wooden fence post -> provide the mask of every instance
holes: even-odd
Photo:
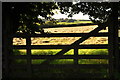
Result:
[[[10,78],[10,71],[9,67],[11,62],[10,57],[12,53],[12,46],[11,48],[12,44],[12,32],[11,28],[13,27],[14,23],[12,15],[8,12],[7,13],[5,9],[5,12],[3,8],[3,13],[5,13],[1,16],[3,16],[2,18],[3,22],[2,27],[3,27],[2,30],[3,32],[2,31],[3,36],[2,43],[3,50],[2,48],[3,54],[2,52],[3,62],[3,66],[2,66],[4,70],[3,74],[3,78]]]
[[[113,24],[114,22],[113,26],[114,30],[113,29],[114,33],[113,32],[114,36],[113,35],[114,39],[114,52],[115,62],[114,60],[115,64],[114,62],[115,70],[115,77],[117,80],[118,76],[117,78],[118,74],[119,68],[119,46],[118,33],[118,3],[116,2],[117,3],[113,3],[112,10],[113,8],[113,17],[114,15],[113,20]]]
[[[31,57],[31,39],[30,34],[26,34],[29,36],[26,37],[26,41],[27,51],[27,67],[28,77],[31,78],[32,76],[32,68],[31,63],[32,65],[31,60],[32,62]]]
[[[109,26],[108,29],[109,33],[108,31],[109,35],[108,39],[108,43],[109,47],[108,45],[109,49],[108,47],[109,51],[109,71],[110,79],[112,79],[110,80],[115,79],[115,74],[117,70],[117,66],[118,60],[117,61],[118,51],[118,14],[117,16],[118,13],[117,6],[118,8],[117,4],[119,3],[111,3],[111,7],[112,11],[110,18],[111,21]]]
[[[76,47],[74,50],[74,54],[75,58],[74,60],[74,64],[78,64],[78,50],[80,50]]]

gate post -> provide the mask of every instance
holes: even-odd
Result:
[[[109,72],[110,80],[115,80],[116,78],[116,74],[118,71],[117,72],[118,68],[118,54],[119,56],[118,52],[118,48],[119,50],[118,45],[118,14],[117,16],[118,12],[118,3],[116,2],[112,3],[111,2],[111,6],[112,12],[110,17],[110,21],[108,29],[109,36],[108,37],[108,43],[109,49],[108,47],[109,51]]]
[[[27,52],[27,68],[28,78],[32,78],[32,68],[31,64],[32,66],[31,53],[31,38],[29,33],[27,34],[28,36],[27,35],[26,40]]]
[[[74,48],[74,53],[75,59],[74,60],[74,64],[78,64],[78,52],[79,48],[78,50],[77,45],[75,49]]]
[[[2,64],[3,74],[2,72],[3,76],[2,74],[4,80],[5,79],[9,79],[11,77],[10,74],[11,76],[10,72],[10,68],[9,67],[11,63],[10,57],[12,53],[12,47],[11,49],[12,45],[12,28],[14,24],[13,17],[14,16],[10,14],[12,13],[7,12],[6,9],[3,8],[3,13],[2,11],[3,15],[2,14],[3,18],[2,16],[3,23],[2,26],[3,28],[2,29],[3,33],[2,31],[3,36],[2,41],[2,53],[3,51],[2,55],[3,59],[2,58],[3,66]]]

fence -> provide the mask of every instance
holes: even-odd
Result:
[[[108,79],[112,79],[114,75],[115,74],[113,74],[115,70],[113,69],[117,69],[117,66],[113,64],[117,64],[118,63],[113,63],[114,61],[113,56],[114,56],[113,52],[114,48],[114,44],[112,43],[115,43],[115,46],[118,46],[116,42],[113,39],[116,37],[112,36],[113,34],[113,30],[118,30],[111,27],[110,26],[109,31],[108,33],[104,32],[105,33],[99,33],[100,30],[104,28],[105,27],[97,27],[92,31],[88,33],[60,33],[42,34],[18,34],[12,35],[12,37],[8,40],[11,40],[11,46],[10,44],[6,44],[9,45],[9,50],[5,53],[9,53],[10,54],[6,54],[8,58],[6,59],[7,61],[6,65],[9,65],[5,68],[6,72],[6,75],[11,78],[33,78],[41,79],[46,78],[44,79],[51,78],[59,79],[62,78],[62,79],[75,78],[88,79],[88,78],[93,80],[94,79],[99,80]],[[31,37],[82,37],[73,43],[70,45],[31,45]],[[108,40],[109,44],[89,45],[79,45],[79,43],[81,43],[90,37],[108,37]],[[79,55],[78,52],[79,49],[108,49],[109,54],[107,55]],[[32,55],[31,53],[31,49],[63,49],[55,55]],[[80,64],[77,62],[81,59],[99,59],[108,60],[108,63],[106,64]],[[75,63],[71,64],[49,64],[56,59],[73,59]],[[12,45],[12,39],[15,37],[22,37],[26,39],[26,45]],[[13,55],[13,53],[10,53],[14,49],[26,49],[26,55]],[[18,59],[26,60],[26,64],[12,64],[11,62]],[[33,60],[35,59],[39,60],[40,59],[44,59],[46,60],[39,64],[32,64],[32,60]],[[64,55],[64,53],[65,53],[71,49],[74,49],[74,55]],[[56,72],[54,71],[55,69],[56,71]],[[117,48],[116,51],[117,53]],[[117,57],[116,59],[118,59]],[[117,39],[116,40],[117,42]],[[7,69],[9,70],[6,70]]]

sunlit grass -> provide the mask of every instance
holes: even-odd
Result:
[[[94,23],[91,21],[77,21],[73,22],[58,22],[57,25],[66,25],[75,24],[88,23]]]
[[[108,49],[79,49],[79,55],[108,55]]]
[[[78,51],[78,55],[108,55],[108,50],[106,49],[79,49]],[[63,49],[32,49],[31,52],[32,55],[55,55]],[[103,59],[99,60],[101,59],[79,59],[78,62],[80,64],[103,64],[101,63],[105,64],[108,64],[108,60]],[[74,64],[74,59],[57,59],[53,61],[52,60],[51,64]],[[21,50],[23,49],[19,50],[13,50],[14,54],[17,55],[27,55],[26,52],[26,50]],[[47,59],[34,59],[33,61],[32,59],[32,64],[39,64],[46,60]],[[62,55],[74,55],[74,49],[72,49],[70,50],[64,54]],[[26,61],[22,60],[19,60],[16,62],[20,63],[24,63]]]
[[[108,49],[79,49],[78,51],[78,55],[108,55]],[[32,49],[31,52],[32,55],[54,55],[61,51],[63,49]],[[15,55],[26,55],[26,50],[24,49],[19,49],[21,50],[15,49],[13,51]],[[74,55],[74,49],[70,49],[70,50],[63,54],[64,55]]]
[[[51,21],[46,21],[44,25],[66,25],[77,24],[90,23],[94,23],[91,21],[79,21],[69,22],[65,21],[67,22],[60,22],[54,23]],[[36,24],[40,26],[39,22],[38,24],[37,22]]]
[[[108,64],[108,60],[106,59],[79,59],[78,62],[78,64]]]
[[[38,50],[32,49],[31,52],[32,55],[54,55],[62,49],[36,49]]]

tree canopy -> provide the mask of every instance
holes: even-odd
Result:
[[[49,17],[55,14],[52,12],[52,10],[57,9],[58,9],[57,4],[56,6],[54,2],[38,2],[40,3],[36,2],[32,2],[16,3],[12,2],[14,3],[9,3],[5,2],[7,3],[3,3],[3,14],[6,13],[7,13],[5,16],[8,14],[10,14],[14,17],[15,16],[14,20],[15,19],[16,20],[15,24],[17,25],[15,26],[19,26],[18,29],[22,30],[24,32],[31,32],[29,33],[36,31],[40,31],[40,30],[37,24],[36,23],[42,24],[44,23],[41,18],[38,18],[39,15],[45,18],[45,19],[49,19],[52,17]]]
[[[112,7],[113,6],[112,3],[110,2],[79,2],[74,4],[71,2],[66,2],[68,3],[63,2],[59,2],[58,4],[60,7],[59,6],[61,13],[66,14],[68,13],[70,15],[67,15],[71,17],[75,14],[79,14],[77,13],[82,12],[85,16],[85,14],[89,15],[89,19],[94,22],[97,23],[103,23],[107,21],[109,17],[112,12],[111,6]],[[119,6],[115,5],[114,6],[118,6],[115,8],[118,8],[118,12],[120,17],[120,4],[117,5]]]
[[[93,22],[98,23],[103,23],[107,21],[112,11],[111,7],[111,3],[109,2],[79,2],[75,4],[74,4],[71,2],[56,2],[58,3],[52,2],[25,2],[19,3],[15,2],[9,3],[5,2],[4,4],[3,2],[3,15],[4,13],[6,14],[5,17],[7,14],[11,14],[14,18],[15,20],[15,28],[17,29],[14,31],[19,30],[19,28],[22,32],[26,32],[33,33],[36,31],[38,31],[42,32],[42,28],[38,27],[40,26],[35,23],[38,23],[42,25],[45,23],[41,20],[43,19],[38,18],[39,15],[45,18],[46,19],[51,19],[51,16],[55,14],[52,11],[52,10],[59,9],[62,14],[69,14],[68,18],[69,17],[71,17],[75,14],[79,14],[77,13],[82,12],[84,14],[90,15],[89,16],[89,17]],[[119,10],[118,12],[120,16],[120,4],[118,4],[118,8]],[[16,27],[16,26],[20,26],[18,27]]]

